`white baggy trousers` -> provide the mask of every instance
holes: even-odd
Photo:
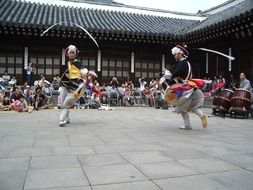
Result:
[[[78,99],[76,99],[75,95],[74,97],[74,93],[71,93],[67,91],[65,87],[61,87],[59,91],[60,91],[61,108],[62,110],[60,116],[60,122],[67,121],[69,121],[70,117],[69,119],[69,109],[76,103]]]
[[[203,105],[204,101],[204,97],[203,92],[199,89],[195,90],[194,91],[190,97],[182,104],[176,107],[176,112],[181,113],[182,116],[184,121],[185,126],[191,126],[190,123],[190,121],[188,113],[188,109],[189,109],[194,113],[200,117],[201,120],[203,116],[203,113],[201,109],[201,108]]]

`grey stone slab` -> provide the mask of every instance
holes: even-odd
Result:
[[[134,163],[150,163],[159,162],[172,161],[172,158],[171,158],[166,154],[162,152],[156,151],[145,151],[141,152],[134,152],[122,153],[122,154],[129,162]]]
[[[0,159],[0,172],[10,170],[27,170],[29,165],[29,160],[30,162],[29,158],[8,158],[6,159]]]
[[[196,150],[192,148],[187,148],[180,146],[176,146],[178,147],[171,147],[170,149],[163,151],[166,154],[170,157],[175,160],[181,159],[181,160],[186,159],[203,158],[207,158],[211,156],[206,154],[205,153],[198,150]]]
[[[231,170],[239,169],[240,168],[236,166],[224,161],[215,159],[216,158],[202,158],[198,159],[194,159],[182,160],[178,160],[179,162],[188,167],[193,169],[194,170],[198,172],[205,173],[217,172]]]
[[[29,170],[25,184],[25,190],[35,189],[52,188],[68,187],[83,186],[88,186],[89,184],[81,168],[68,168],[66,169],[58,169],[38,170]]]
[[[131,165],[106,165],[108,166],[104,166],[96,167],[88,166],[84,167],[84,169],[91,184],[94,185],[104,184],[117,183],[126,182],[137,181],[146,180],[146,177],[143,175],[135,168]]]
[[[180,163],[173,161],[169,161],[171,162],[150,163],[144,164],[136,164],[136,167],[150,179],[157,179],[173,177],[184,176],[190,175],[197,174],[197,172],[180,164]]]
[[[245,170],[233,170],[235,171],[230,171],[219,173],[205,175],[209,178],[221,184],[230,190],[251,190],[253,186],[253,173]]]
[[[51,139],[37,139],[35,143],[35,146],[38,147],[46,147],[61,146],[67,146],[69,145],[67,137],[65,136],[66,137]]]
[[[186,189],[193,190],[230,190],[226,188],[226,187],[219,183],[204,176],[200,175],[196,175],[192,176],[188,176],[166,179],[157,180],[153,181],[160,187],[164,190],[188,190]]]
[[[138,142],[136,140],[117,130],[118,131],[109,131],[105,130],[103,131],[99,131],[95,133],[102,139],[102,140],[108,144],[133,144]]]
[[[95,154],[94,150],[91,147],[87,146],[70,146],[64,147],[60,146],[58,147],[54,147],[54,155],[72,155],[89,154]]]
[[[23,187],[25,182],[27,170],[12,170],[4,171],[0,169],[0,189],[3,190],[23,190]]]
[[[39,156],[52,155],[53,153],[53,148],[47,147],[40,147],[36,148],[15,148],[9,155],[9,157],[22,157]]]
[[[125,137],[123,138],[113,138],[105,140],[104,140],[106,144],[135,144],[139,141],[137,141],[129,137]]]
[[[7,158],[10,153],[12,149],[8,148],[4,147],[6,148],[0,148],[0,158]]]
[[[49,188],[43,189],[45,188],[41,189],[35,189],[38,190],[91,190],[93,189],[89,186],[81,186],[77,187],[72,187],[60,188],[62,187],[58,188]],[[34,188],[33,190],[35,190]]]
[[[233,147],[217,146],[210,146],[206,147],[198,150],[201,151],[209,155],[214,156],[223,156],[228,155],[243,154],[244,152],[235,146],[232,148]]]
[[[47,140],[62,139],[67,137],[67,136],[64,131],[63,131],[59,129],[55,130],[57,129],[50,129],[52,128],[49,129],[39,130],[36,137],[38,141],[39,140]]]
[[[83,146],[98,145],[102,145],[106,143],[100,138],[98,137],[89,137],[81,136],[83,137],[70,136],[69,138],[68,136],[69,142],[69,144],[72,146]]]
[[[31,161],[30,168],[30,170],[43,169],[56,169],[73,168],[79,168],[81,167],[79,162],[76,156],[49,156],[45,157],[33,157]]]
[[[82,166],[86,167],[87,166],[97,166],[97,167],[109,165],[117,165],[128,164],[128,163],[123,157],[118,154],[97,154],[95,155],[91,155],[81,156],[79,155],[78,157],[82,165]]]
[[[253,154],[241,154],[237,155],[232,155],[220,157],[224,160],[236,165],[240,167],[245,168],[249,170],[252,170],[253,172]]]
[[[32,147],[33,144],[35,139],[35,135],[31,136],[23,135],[8,135],[4,136],[4,137],[0,139],[0,148],[3,147],[7,147],[11,148],[15,147],[19,148],[20,147]]]
[[[124,183],[116,184],[112,184],[96,186],[93,186],[93,190],[161,190],[155,184],[150,181],[142,181],[138,182]]]
[[[158,143],[139,143],[137,144],[126,144],[114,145],[110,145],[94,146],[95,151],[98,153],[121,153],[125,152],[140,151],[151,150],[149,151],[155,150],[153,151],[166,150],[169,148],[166,146],[162,145]]]
[[[31,163],[28,174],[33,183],[25,182],[35,189],[60,189],[64,188],[75,189],[91,188],[81,183],[72,183],[66,179],[63,170],[73,173],[72,169],[79,169],[89,167],[93,181],[104,184],[92,188],[135,188],[139,185],[128,186],[124,184],[149,180],[145,177],[153,179],[169,178],[176,183],[180,183],[179,176],[203,176],[207,173],[212,172],[212,174],[224,173],[224,181],[213,183],[215,177],[206,179],[199,178],[211,188],[213,187],[219,189],[218,183],[225,188],[232,189],[227,185],[223,186],[231,180],[234,184],[237,178],[239,184],[244,182],[241,178],[248,179],[251,175],[246,170],[252,170],[251,156],[253,152],[253,136],[252,119],[235,119],[215,117],[208,118],[209,127],[202,130],[200,120],[194,114],[190,114],[193,131],[181,131],[176,126],[183,123],[181,116],[173,112],[174,108],[167,110],[160,110],[144,107],[117,107],[112,111],[82,110],[71,110],[71,122],[65,129],[57,126],[60,111],[52,110],[46,110],[38,112],[20,114],[15,112],[8,114],[0,115],[0,159],[0,174],[8,171],[14,180],[13,185],[4,178],[9,189],[14,190],[22,183],[23,177],[19,172],[27,171],[30,157]],[[186,185],[193,181],[193,187],[198,178],[190,180],[186,179]],[[237,171],[239,166],[242,171],[237,173],[223,172],[228,170],[232,172]],[[205,113],[210,114],[212,109],[204,109]],[[61,183],[64,187],[57,184],[57,175]],[[44,181],[45,186],[39,187],[40,181]],[[250,181],[246,180],[246,184],[249,190]],[[154,186],[144,185],[145,190]],[[141,175],[136,179],[132,173]],[[26,161],[10,159],[25,159]],[[200,183],[199,187],[206,189]],[[234,185],[239,189],[239,185]],[[40,180],[36,182],[35,178]]]

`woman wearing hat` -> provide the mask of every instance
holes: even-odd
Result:
[[[175,92],[176,95],[181,94],[185,95],[184,100],[183,102],[178,104],[176,108],[176,111],[182,115],[184,122],[184,126],[181,126],[178,128],[186,130],[190,130],[192,129],[188,113],[189,110],[198,115],[202,122],[203,129],[207,127],[207,122],[206,115],[204,115],[201,109],[201,107],[203,104],[204,100],[204,96],[201,90],[200,91],[201,86],[200,81],[192,79],[192,72],[190,63],[187,60],[188,55],[189,57],[189,52],[183,47],[179,45],[178,45],[171,50],[174,57],[177,63],[175,67],[172,71],[171,74],[167,69],[165,72],[166,78],[169,79],[173,79],[182,84],[181,86],[178,86],[174,88]]]

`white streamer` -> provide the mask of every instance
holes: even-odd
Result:
[[[196,48],[199,50],[210,52],[218,54],[227,58],[230,60],[235,60],[235,57],[230,56],[225,54],[218,51],[213,50],[205,48]]]
[[[91,38],[98,48],[99,48],[99,45],[98,44],[91,34],[85,29],[81,26],[75,23],[71,22],[59,22],[51,26],[44,31],[42,32],[41,36],[42,36],[46,33],[51,29],[57,25],[62,24],[69,24],[70,23],[80,28]]]

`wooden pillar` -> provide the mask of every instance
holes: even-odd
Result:
[[[229,68],[228,66],[229,70],[227,71],[231,72],[232,70],[232,61],[233,60],[229,59]],[[232,48],[229,48],[229,56],[232,56]]]
[[[133,52],[131,52],[131,67],[130,78],[133,82],[134,81],[135,75],[134,76],[135,69],[134,71],[135,65],[135,53]]]
[[[102,60],[102,55],[101,50],[98,50],[97,55],[97,71],[98,79],[101,80],[102,78],[101,64]]]
[[[63,49],[62,50],[62,64],[60,65],[65,65],[65,51],[67,50]]]
[[[219,59],[217,55],[216,57],[216,73],[217,79],[219,76]]]
[[[206,53],[206,66],[205,73],[208,74],[209,72],[209,55],[210,54]]]
[[[29,55],[28,48],[26,45],[24,48],[24,60],[22,72],[22,76],[23,84],[26,80],[27,81],[25,68],[26,66],[27,64],[28,66],[28,61]],[[16,63],[15,65],[15,75],[16,73]]]
[[[162,65],[161,69],[163,70],[165,67],[166,59],[165,54],[162,54]]]

